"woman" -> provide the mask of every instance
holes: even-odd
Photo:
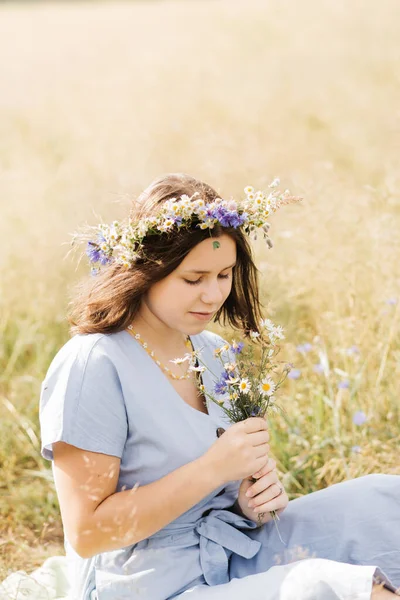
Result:
[[[153,182],[133,206],[128,229],[118,224],[99,230],[97,240],[89,242],[88,255],[102,265],[96,276],[78,291],[70,315],[73,337],[57,352],[42,384],[40,415],[43,457],[53,461],[53,469],[65,534],[66,553],[70,558],[73,598],[97,600],[133,599],[166,600],[180,596],[262,600],[301,598],[389,598],[400,581],[399,526],[400,477],[377,475],[346,482],[289,503],[269,452],[266,420],[254,417],[230,426],[221,407],[199,395],[195,369],[172,362],[191,350],[202,350],[202,361],[218,376],[219,363],[213,353],[223,340],[204,329],[212,319],[244,331],[257,330],[261,316],[256,270],[246,236],[252,229],[250,216],[233,202],[221,204],[213,188],[188,176],[172,174]],[[280,542],[270,514],[274,510],[281,514],[279,529],[287,547]],[[212,385],[207,369],[201,383],[209,392]],[[378,580],[386,581],[387,589],[372,584]],[[247,198],[253,200],[253,191],[248,189]],[[381,567],[391,581],[375,567]],[[260,527],[258,514],[264,514]]]

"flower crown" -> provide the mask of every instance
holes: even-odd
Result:
[[[244,189],[246,198],[239,202],[217,198],[208,204],[197,192],[192,196],[185,195],[165,201],[156,215],[143,218],[135,222],[130,219],[126,226],[115,220],[111,225],[100,224],[96,227],[89,227],[91,238],[94,232],[96,236],[95,241],[87,239],[89,233],[76,233],[72,242],[86,240],[87,244],[86,253],[91,263],[105,265],[115,262],[129,269],[140,258],[144,258],[143,249],[143,239],[150,235],[168,234],[183,229],[196,228],[212,230],[216,224],[226,227],[241,228],[248,235],[257,240],[257,231],[261,229],[268,246],[272,248],[272,243],[268,235],[269,226],[267,218],[281,206],[301,200],[301,197],[291,196],[289,190],[279,194],[277,188],[280,182],[276,177],[268,187],[272,190],[268,195],[249,186]],[[100,270],[92,267],[92,275]]]

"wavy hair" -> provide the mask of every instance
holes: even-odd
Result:
[[[146,258],[140,259],[130,268],[114,263],[104,266],[96,276],[88,278],[78,284],[72,293],[67,316],[71,335],[77,334],[100,333],[109,334],[124,330],[133,320],[139,309],[143,297],[153,284],[163,279],[176,269],[189,252],[199,243],[209,237],[217,238],[224,234],[228,235],[236,242],[237,262],[233,272],[232,288],[229,296],[214,317],[214,321],[225,327],[227,323],[234,328],[242,330],[247,335],[250,330],[258,331],[261,314],[261,306],[259,296],[258,273],[253,260],[252,252],[247,236],[238,228],[226,228],[217,224],[212,230],[186,229],[150,236],[144,239],[143,247]],[[160,204],[170,199],[186,194],[191,197],[196,192],[209,203],[219,196],[215,190],[207,184],[185,174],[174,173],[163,176],[151,183],[132,204],[130,219],[136,220],[156,213]]]

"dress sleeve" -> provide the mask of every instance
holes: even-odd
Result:
[[[125,403],[117,370],[106,348],[102,346],[102,338],[97,335],[76,336],[68,341],[55,356],[46,375],[41,387],[39,414],[41,433],[41,454],[45,459],[53,460],[52,444],[58,441],[62,441],[88,451],[112,455],[121,458],[127,437],[128,427]]]

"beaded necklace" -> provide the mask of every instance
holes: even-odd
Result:
[[[149,348],[147,343],[143,340],[140,334],[134,331],[132,325],[129,325],[127,329],[128,329],[130,334],[137,340],[149,355],[162,370],[170,377],[175,380],[180,380],[189,379],[192,375],[192,371],[188,371],[183,375],[179,376],[175,374],[166,366],[162,364],[160,360],[157,359],[154,352]],[[192,344],[188,335],[185,343],[186,347],[192,352]]]

